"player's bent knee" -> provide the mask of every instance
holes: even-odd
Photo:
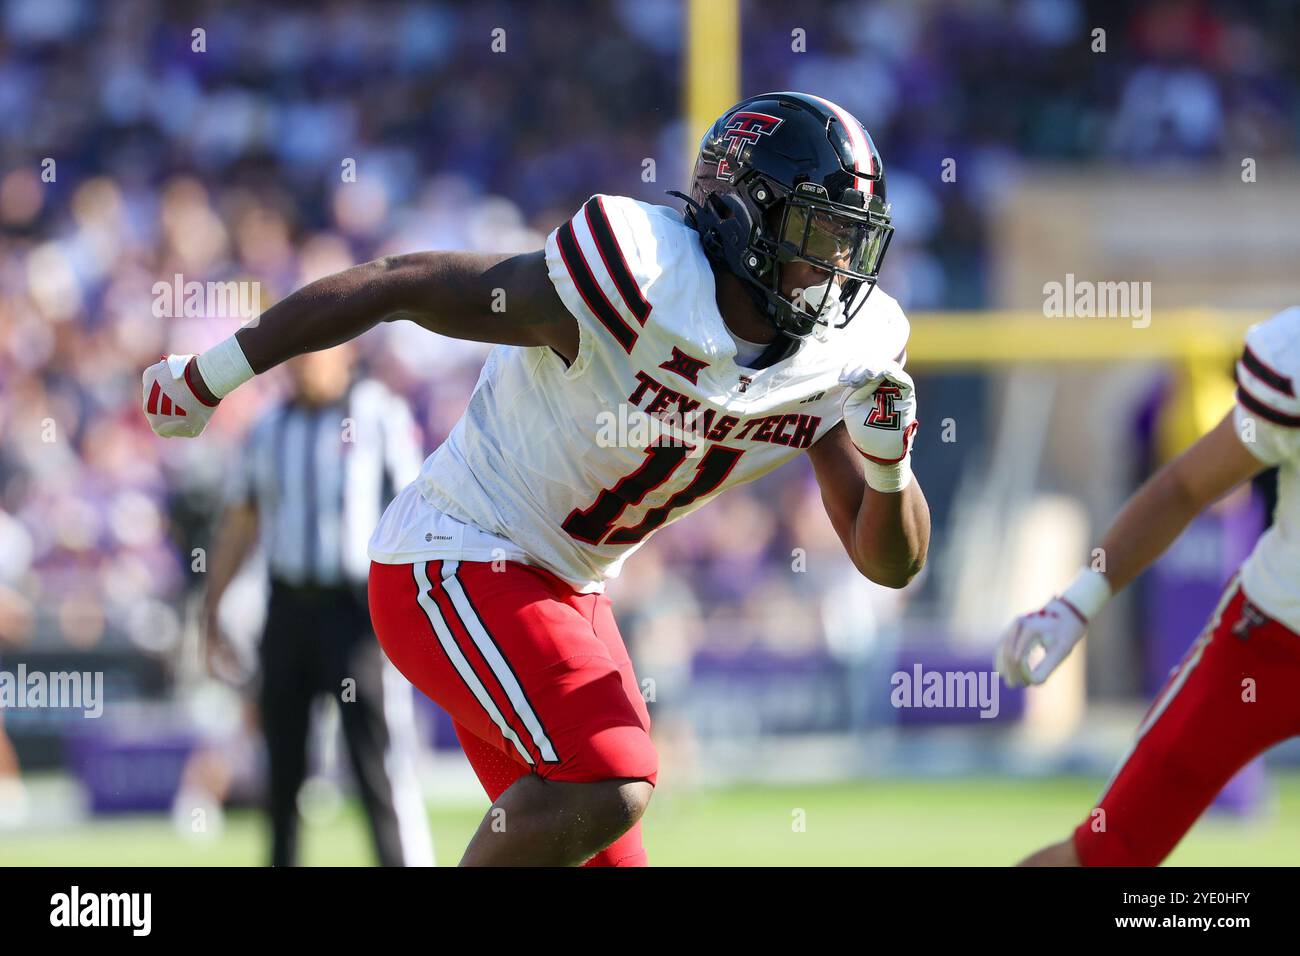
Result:
[[[654,789],[652,784],[643,779],[616,779],[576,785],[580,789],[574,802],[581,806],[583,814],[600,833],[612,839],[625,832],[639,821],[647,808]]]
[[[644,814],[648,806],[655,787],[647,780],[634,780],[622,783],[619,788],[620,818],[626,821],[628,828],[639,821]]]

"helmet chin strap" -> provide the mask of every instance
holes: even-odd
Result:
[[[793,355],[803,345],[803,340],[789,335],[779,330],[776,336],[761,355],[755,361],[752,367],[757,370],[764,369]]]
[[[820,310],[825,297],[828,293],[834,296],[834,302],[824,322],[817,322],[808,336],[822,342],[826,341],[827,336],[835,318],[842,313],[843,307],[838,295],[838,286],[832,292],[829,286],[834,284],[834,278],[829,278],[827,283],[806,289],[803,296],[804,302]],[[777,326],[777,335],[755,362],[752,367],[756,369],[764,369],[794,355],[804,343],[805,338],[793,336]],[[816,295],[809,295],[819,289]],[[809,300],[815,298],[815,302]]]

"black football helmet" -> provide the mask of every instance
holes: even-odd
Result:
[[[704,135],[692,180],[690,197],[673,193],[688,202],[687,220],[698,232],[709,260],[738,276],[778,331],[798,342],[821,328],[841,328],[853,318],[873,288],[893,231],[880,156],[863,126],[845,110],[817,96],[780,91],[752,97],[729,109]],[[822,294],[815,304],[798,290],[793,298],[781,294],[781,265],[795,261],[809,262],[839,284],[840,311],[831,295]]]

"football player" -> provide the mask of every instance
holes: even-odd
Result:
[[[533,254],[496,255],[432,252],[383,258],[317,281],[286,298],[227,341],[198,356],[173,355],[144,372],[144,410],[158,435],[197,436],[222,397],[246,380],[301,352],[330,347],[387,320],[408,319],[440,334],[497,344],[488,357],[464,415],[412,484],[390,504],[371,540],[370,608],[377,636],[396,667],[453,716],[462,746],[493,804],[467,849],[463,864],[644,865],[639,824],[658,774],[648,712],[603,587],[647,537],[733,486],[753,480],[805,452],[812,464],[830,519],[854,565],[870,580],[895,588],[906,585],[925,563],[929,513],[909,461],[917,420],[913,382],[903,367],[909,324],[895,301],[874,286],[892,231],[881,159],[862,125],[842,108],[815,96],[776,92],[749,99],[727,111],[703,137],[685,213],[616,196],[594,195]]]
[[[1228,584],[1215,611],[1142,720],[1134,742],[1089,815],[1067,839],[1030,855],[1021,865],[1157,865],[1166,857],[1238,769],[1273,745],[1300,732],[1300,531],[1300,310],[1291,308],[1249,329],[1237,368],[1237,405],[1217,426],[1146,482],[1125,505],[1102,539],[1106,571],[1081,570],[1070,585],[1040,610],[1013,620],[1000,645],[996,665],[1009,686],[1041,684],[1060,664],[1110,598],[1162,554],[1201,510],[1266,468],[1279,467],[1278,499],[1273,522]]]

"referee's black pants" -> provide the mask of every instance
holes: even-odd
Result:
[[[300,819],[296,799],[307,773],[307,747],[313,703],[322,695],[333,695],[338,703],[347,750],[369,822],[379,863],[386,866],[407,865],[395,802],[394,784],[385,759],[390,751],[392,730],[385,719],[384,653],[372,633],[364,589],[345,586],[330,588],[298,587],[273,580],[266,626],[260,649],[261,667],[260,712],[269,758],[269,811],[272,834],[272,866],[290,866],[298,864]]]

